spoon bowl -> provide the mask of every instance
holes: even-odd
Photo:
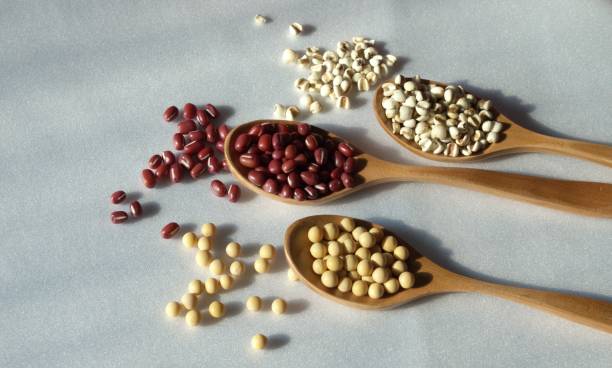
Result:
[[[314,200],[299,201],[292,198],[285,198],[265,191],[247,179],[248,170],[239,163],[239,154],[233,147],[238,136],[249,131],[253,126],[265,122],[280,123],[295,127],[298,122],[281,120],[256,120],[235,127],[225,139],[224,151],[228,166],[233,175],[246,187],[256,193],[285,203],[301,205],[319,205],[328,203],[374,185],[383,183],[403,181],[426,182],[448,185],[492,194],[557,209],[590,216],[612,217],[612,185],[604,183],[560,180],[475,169],[403,165],[379,159],[354,146],[357,172],[355,187],[345,188]],[[332,133],[311,125],[313,131],[332,139],[349,142]]]
[[[287,228],[284,239],[284,250],[289,266],[307,286],[318,294],[332,301],[355,308],[372,310],[393,308],[430,295],[457,292],[477,292],[504,298],[550,312],[570,320],[612,333],[612,304],[604,301],[561,293],[514,287],[486,282],[463,276],[443,268],[424,256],[405,241],[382,226],[364,220],[354,219],[356,225],[368,228],[375,227],[383,230],[385,235],[394,235],[400,244],[409,248],[408,270],[415,274],[415,283],[413,287],[391,295],[385,294],[381,299],[374,299],[367,296],[358,297],[349,292],[343,293],[338,290],[325,287],[320,280],[320,276],[314,273],[312,269],[313,259],[309,251],[311,243],[308,239],[307,234],[309,228],[316,225],[321,227],[330,222],[339,223],[344,216],[334,215],[317,215],[303,218],[296,221]]]
[[[391,120],[386,117],[382,104],[383,97],[383,90],[382,85],[376,89],[373,102],[374,111],[380,126],[397,142],[415,154],[431,160],[446,162],[464,162],[475,161],[507,154],[531,152],[546,152],[571,156],[592,161],[612,168],[612,146],[597,144],[553,137],[534,132],[521,126],[499,111],[495,111],[497,115],[496,120],[503,124],[500,141],[488,145],[483,149],[469,156],[459,156],[455,157],[425,152],[413,141],[408,141],[400,135],[393,133]],[[447,84],[436,81],[421,79],[421,83],[428,84],[433,84],[446,88]]]

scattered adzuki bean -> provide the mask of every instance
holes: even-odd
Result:
[[[307,199],[312,200],[355,186],[354,173],[358,170],[355,158],[355,149],[346,142],[340,142],[327,136],[325,132],[304,123],[295,125],[270,122],[265,122],[251,127],[248,133],[239,134],[231,148],[240,155],[238,159],[239,165],[249,170],[247,176],[248,180],[266,192],[301,201]]]
[[[187,119],[180,122],[177,127],[177,132],[181,134],[187,134],[190,132],[197,130],[197,127],[194,121],[190,119]]]
[[[218,140],[215,144],[215,148],[221,153],[224,153],[224,141],[222,140]]]
[[[154,169],[158,167],[163,161],[163,159],[160,155],[156,154],[155,154],[151,156],[148,161],[148,166],[150,169]]]
[[[230,129],[229,128],[226,124],[222,124],[217,127],[218,132],[219,136],[223,141],[229,133]]]
[[[162,155],[163,159],[166,164],[166,165],[170,165],[174,164],[176,160],[173,152],[167,150],[162,153]]]
[[[210,122],[208,116],[204,110],[198,110],[196,113],[196,120],[200,123],[202,127],[205,127],[210,124]]]
[[[166,224],[161,230],[160,235],[161,233],[162,238],[167,239],[171,238],[172,237],[179,232],[180,228],[180,227],[177,223],[173,222]]]
[[[181,151],[184,149],[185,143],[185,139],[183,135],[184,134],[176,133],[173,136],[173,144],[176,150]]]
[[[183,117],[186,119],[193,119],[196,115],[196,113],[197,109],[195,105],[191,103],[186,103],[183,108]]]
[[[205,138],[205,133],[199,130],[193,130],[188,133],[188,137],[190,141],[203,141]]]
[[[203,147],[203,143],[200,141],[194,140],[196,141],[192,141],[185,145],[184,149],[184,153],[190,155],[195,154],[200,151]]]
[[[216,142],[218,137],[218,133],[214,125],[210,124],[205,128],[206,140],[209,143],[214,143]]]
[[[183,172],[181,167],[179,163],[175,162],[170,167],[170,178],[172,182],[177,183],[181,181],[182,180]]]
[[[124,191],[120,190],[115,192],[111,194],[111,203],[116,204],[118,204],[124,201],[126,197],[126,193]]]
[[[186,169],[191,170],[196,163],[192,156],[184,153],[183,153],[181,154],[180,154],[178,159],[178,163]]]
[[[136,200],[137,201],[132,201],[130,204],[130,211],[133,217],[137,217],[141,216],[143,211],[140,202]]]
[[[115,211],[111,213],[111,222],[114,224],[119,224],[127,221],[128,217],[128,214],[124,211]]]
[[[219,113],[216,107],[213,105],[209,103],[203,108],[211,119],[216,119],[219,115]]]
[[[209,147],[205,147],[203,148],[197,152],[197,158],[198,160],[203,162],[207,160],[213,153],[212,149]]]
[[[207,168],[203,163],[199,162],[198,161],[190,170],[190,176],[194,179],[202,175],[206,172]]]
[[[231,184],[228,189],[228,198],[230,202],[236,202],[238,201],[240,197],[241,191],[239,186],[235,184]]]
[[[227,189],[224,183],[219,180],[212,180],[211,183],[211,189],[216,196],[220,197],[224,197],[227,193]]]
[[[155,174],[158,178],[162,178],[162,177],[166,176],[166,175],[168,171],[168,165],[164,164],[166,163],[161,163],[153,170]]]
[[[212,155],[208,158],[207,163],[207,167],[209,172],[215,174],[213,173],[218,173],[221,169],[222,168],[221,164],[216,156]]]
[[[144,169],[141,173],[141,177],[144,184],[147,188],[151,188],[155,187],[156,183],[156,177],[152,170],[146,169]]]
[[[169,122],[175,119],[179,112],[178,108],[175,106],[170,106],[164,111],[163,116],[164,120],[168,122]]]

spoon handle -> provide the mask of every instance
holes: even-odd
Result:
[[[607,332],[612,334],[612,303],[601,300],[557,292],[539,290],[527,288],[514,287],[481,281],[463,276],[459,276],[454,291],[470,291],[499,297],[520,303],[549,312],[569,320]]]
[[[376,164],[379,168],[375,174],[380,182],[393,181],[416,181],[436,183],[478,191],[518,200],[551,208],[589,216],[612,218],[612,184],[592,182],[562,180],[477,169],[442,167],[408,166],[379,160]],[[373,165],[376,160],[370,160]]]
[[[517,130],[515,135],[521,134],[520,139],[517,139],[512,143],[522,150],[527,151],[534,151],[547,152],[564,155],[571,156],[590,161],[610,167],[612,167],[612,146],[600,144],[591,143],[577,140],[565,139],[545,135],[523,128],[519,132],[515,126],[513,129]]]

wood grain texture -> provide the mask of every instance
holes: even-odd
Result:
[[[373,299],[366,296],[358,297],[350,293],[343,293],[335,289],[327,289],[320,281],[320,276],[314,273],[312,269],[313,259],[309,252],[310,242],[307,237],[308,228],[315,225],[320,226],[330,222],[339,223],[344,216],[334,215],[318,215],[303,218],[296,221],[287,228],[284,239],[284,247],[285,255],[290,266],[304,283],[319,295],[344,305],[356,308],[373,310],[393,308],[430,295],[457,292],[476,292],[499,297],[530,306],[559,316],[569,320],[607,332],[612,334],[612,303],[590,298],[561,293],[514,287],[486,282],[463,276],[443,268],[422,255],[411,245],[389,230],[365,220],[354,219],[357,226],[382,228],[386,235],[394,235],[398,240],[398,244],[408,246],[410,253],[408,269],[415,274],[415,284],[413,288],[404,290],[392,295],[386,295],[380,299]]]
[[[387,118],[382,107],[383,92],[382,85],[377,88],[373,102],[373,108],[380,126],[397,142],[412,152],[422,157],[433,160],[447,162],[456,162],[475,161],[497,156],[516,153],[535,152],[545,152],[575,157],[607,166],[612,168],[612,146],[608,145],[590,143],[576,140],[563,139],[540,134],[523,127],[500,112],[496,120],[502,123],[504,127],[501,140],[494,144],[488,145],[485,149],[471,155],[454,157],[439,155],[428,152],[423,152],[418,145],[392,132],[391,120]],[[433,83],[446,88],[446,84],[440,82],[421,79],[423,83]]]
[[[267,121],[272,121],[292,125],[297,122],[268,120],[257,120],[240,125],[233,129],[226,139],[224,150],[230,170],[240,183],[254,192],[284,203],[313,206],[330,202],[371,186],[382,183],[403,181],[426,182],[448,185],[513,199],[555,209],[583,215],[599,217],[612,217],[612,185],[605,183],[560,180],[475,169],[461,168],[402,165],[382,160],[357,149],[356,161],[360,170],[357,175],[357,185],[353,188],[342,190],[314,200],[300,201],[268,193],[247,180],[248,170],[239,164],[239,154],[232,149],[237,136],[249,130],[251,126]],[[313,126],[313,130],[334,139],[345,140],[331,133]]]

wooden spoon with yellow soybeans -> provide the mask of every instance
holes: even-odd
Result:
[[[268,173],[269,165],[258,158],[256,164],[246,166],[242,156],[251,148],[255,148],[255,155],[271,155],[258,150],[259,140],[264,140],[261,127],[265,125],[269,135],[274,134],[274,126],[282,125],[284,129],[293,132],[300,123],[282,120],[255,120],[235,127],[225,139],[224,152],[230,171],[244,186],[258,194],[286,203],[302,205],[317,205],[330,202],[376,184],[405,181],[426,182],[453,186],[487,193],[557,209],[589,216],[612,217],[612,185],[604,183],[560,180],[476,169],[444,167],[433,167],[399,164],[379,159],[356,148],[344,139],[332,133],[308,124],[309,132],[317,134],[322,139],[345,143],[355,163],[354,181],[351,185],[343,186],[337,191],[331,190],[327,193],[311,199],[299,200],[294,196],[283,197],[279,187],[285,183],[278,179],[278,175]],[[271,178],[276,189],[263,183]],[[303,167],[295,170],[306,171]],[[253,179],[256,173],[260,178]]]
[[[348,306],[363,309],[386,309],[405,304],[430,295],[458,292],[473,292],[500,297],[546,311],[575,322],[583,324],[612,334],[612,303],[594,299],[561,293],[509,286],[486,282],[458,274],[443,268],[421,254],[407,243],[379,225],[363,220],[353,219],[354,226],[361,226],[367,230],[373,228],[380,229],[383,236],[394,236],[398,243],[408,249],[409,256],[406,260],[408,274],[414,275],[412,287],[405,289],[401,288],[394,294],[386,293],[376,300],[368,295],[356,296],[351,291],[342,292],[336,288],[323,286],[322,279],[313,269],[314,258],[310,250],[312,243],[309,239],[308,232],[314,225],[322,229],[328,223],[337,224],[342,232],[340,225],[344,217],[336,215],[318,215],[303,218],[296,221],[286,229],[284,241],[284,251],[290,267],[307,286],[323,297]]]
[[[378,122],[385,131],[397,142],[415,154],[428,159],[447,162],[473,161],[506,154],[526,152],[546,152],[576,157],[612,167],[612,146],[558,138],[537,133],[523,127],[492,107],[491,102],[477,97],[458,86],[450,86],[441,82],[397,76],[395,80],[385,83],[377,88],[373,103]],[[438,128],[424,129],[426,123],[419,124],[415,119],[426,114],[441,121]],[[420,101],[415,96],[416,92],[422,96],[424,90],[438,101],[434,105],[433,100]],[[423,132],[426,136],[416,144],[415,139],[416,131]],[[466,114],[465,109],[471,110]]]

